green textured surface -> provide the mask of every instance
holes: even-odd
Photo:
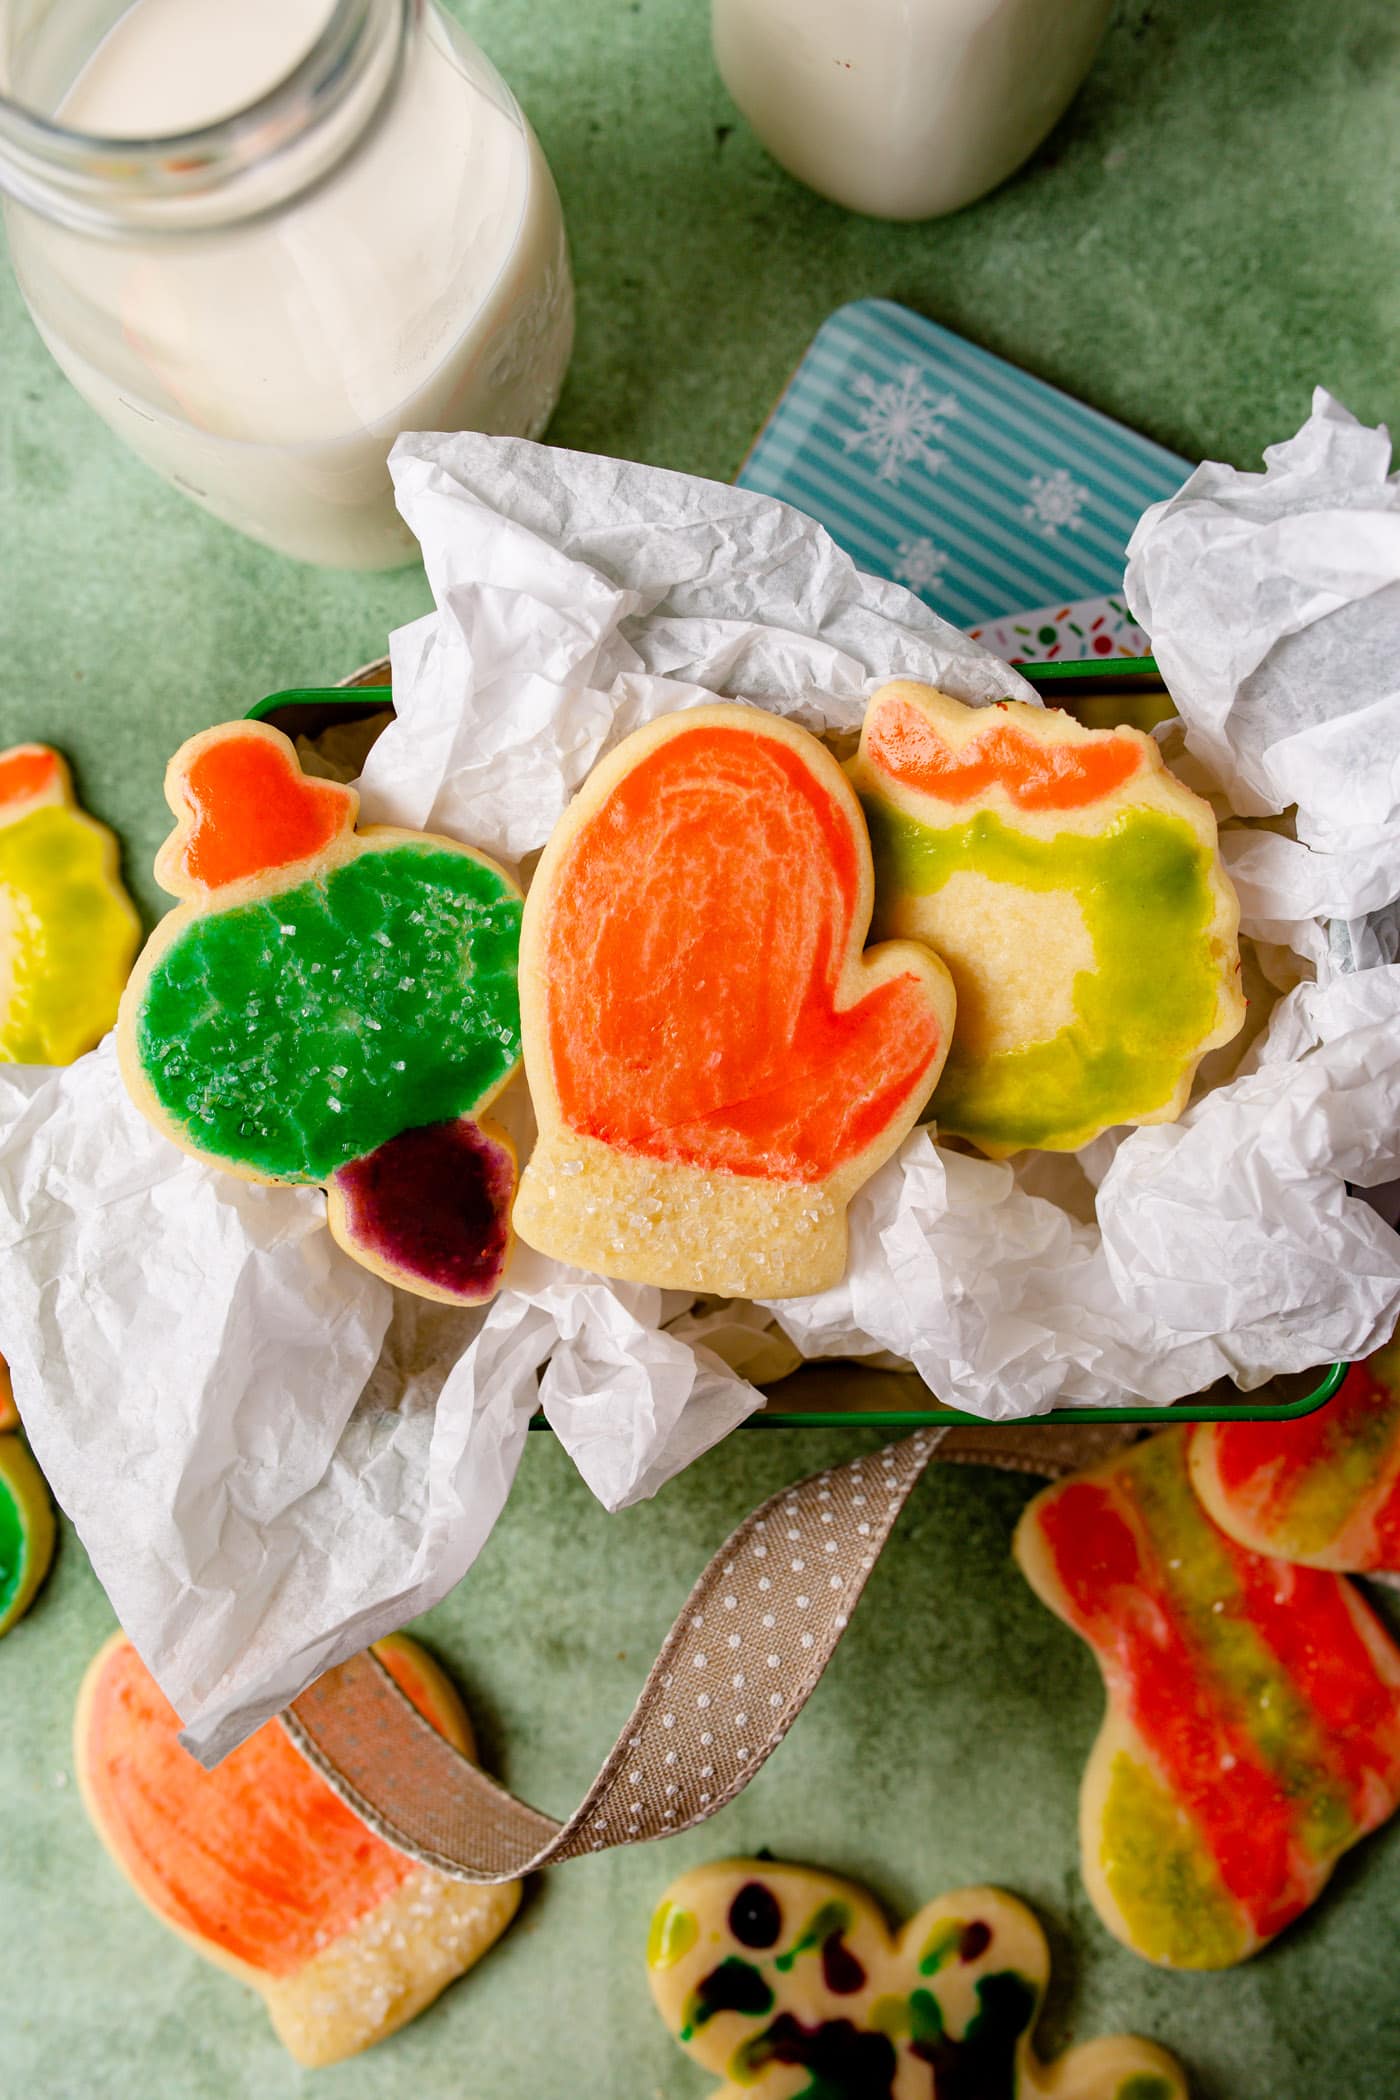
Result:
[[[868,1599],[796,1732],[744,1796],[706,1829],[646,1852],[603,1855],[549,1876],[487,1964],[407,2033],[355,2065],[304,2075],[281,2054],[255,2001],[148,1920],[91,1838],[73,1790],[68,1740],[73,1694],[111,1616],[70,1532],[37,1606],[0,1648],[0,1912],[7,1934],[0,2091],[52,2100],[390,2100],[686,2100],[708,2089],[651,2014],[641,1965],[648,1918],[666,1881],[694,1861],[763,1845],[864,1879],[899,1912],[963,1880],[999,1880],[1037,1905],[1055,1951],[1048,2042],[1133,2026],[1183,2054],[1199,2100],[1386,2100],[1400,2090],[1400,2019],[1392,1958],[1400,1927],[1400,1832],[1392,1829],[1348,1856],[1319,1907],[1269,1953],[1219,1978],[1158,1975],[1110,1942],[1088,1908],[1075,1871],[1075,1791],[1101,1705],[1089,1654],[1033,1600],[1008,1560],[1025,1483],[973,1469],[927,1480],[875,1574]],[[1400,20],[1389,0],[1134,0],[1121,10],[1085,94],[1028,171],[953,222],[901,229],[845,217],[784,178],[738,120],[709,64],[703,0],[474,0],[461,10],[523,97],[560,181],[579,276],[579,352],[553,434],[561,441],[728,477],[824,314],[864,293],[902,299],[1181,450],[1247,462],[1299,422],[1320,379],[1366,418],[1398,421]],[[420,572],[364,579],[311,572],[244,544],[129,460],[53,369],[1,275],[0,737],[47,737],[71,754],[88,804],[121,832],[131,883],[148,911],[160,908],[149,863],[169,824],[159,786],[165,757],[183,736],[275,689],[339,678],[429,602]],[[551,1438],[532,1438],[511,1507],[477,1570],[428,1625],[472,1695],[491,1762],[526,1796],[563,1811],[591,1776],[702,1559],[760,1494],[873,1438],[799,1432],[733,1440],[646,1507],[609,1520],[595,1508]]]

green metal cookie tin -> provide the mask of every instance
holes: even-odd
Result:
[[[928,1389],[915,1373],[876,1369],[854,1361],[809,1364],[767,1389],[767,1407],[750,1417],[744,1427],[885,1427],[902,1430],[956,1423],[978,1424],[983,1418],[929,1401]],[[1167,1420],[1282,1420],[1306,1416],[1325,1404],[1338,1389],[1348,1367],[1338,1362],[1312,1371],[1280,1376],[1254,1394],[1242,1395],[1225,1379],[1206,1392],[1166,1409],[1140,1406],[1055,1409],[1034,1419],[1050,1423],[1106,1422],[1160,1424]],[[1155,660],[1149,657],[1029,664],[1018,667],[1028,682],[1056,705],[1092,719],[1095,699],[1110,694],[1132,697],[1138,726],[1149,726],[1172,712]],[[310,736],[392,706],[386,664],[373,666],[343,687],[288,689],[265,697],[248,711],[250,718],[267,721],[291,736]],[[531,1427],[548,1426],[538,1416]]]

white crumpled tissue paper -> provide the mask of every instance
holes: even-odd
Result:
[[[34,1449],[128,1632],[183,1718],[194,1753],[213,1763],[322,1671],[439,1600],[469,1569],[503,1507],[537,1403],[607,1509],[648,1496],[761,1402],[708,1343],[754,1365],[785,1336],[807,1355],[900,1356],[942,1397],[991,1418],[1136,1398],[1165,1403],[1230,1373],[1243,1385],[1379,1346],[1400,1313],[1400,1238],[1348,1188],[1400,1177],[1400,507],[1387,442],[1320,393],[1308,424],[1255,475],[1208,465],[1142,520],[1130,548],[1127,597],[1153,639],[1183,720],[1164,732],[1173,764],[1225,814],[1224,850],[1242,895],[1253,1022],[1242,1042],[1212,1059],[1181,1122],[1103,1137],[1071,1161],[1033,1154],[1009,1165],[942,1150],[918,1129],[852,1205],[850,1272],[819,1298],[693,1313],[683,1295],[591,1278],[518,1247],[504,1290],[485,1311],[458,1312],[393,1292],[334,1245],[317,1191],[257,1187],[198,1164],[160,1137],[126,1099],[111,1042],[63,1071],[0,1068],[0,1333]],[[397,718],[371,752],[361,786],[363,818],[449,832],[525,870],[597,757],[640,722],[720,695],[741,697],[822,730],[853,732],[876,684],[907,674],[975,703],[1028,692],[1019,679],[899,586],[861,575],[816,525],[770,498],[638,465],[473,434],[404,436],[390,459],[401,510],[421,542],[437,610],[391,638]]]

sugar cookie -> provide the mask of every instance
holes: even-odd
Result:
[[[1366,1361],[1352,1365],[1339,1391],[1324,1407],[1298,1421],[1201,1423],[1191,1440],[1190,1463],[1193,1486],[1217,1525],[1246,1547],[1317,1567],[1358,1572],[1400,1568],[1400,1341],[1393,1341]]]
[[[1006,2100],[1186,2100],[1186,2084],[1175,2060],[1150,2043],[1122,2035],[1080,2046],[1047,2067],[1033,2055],[1032,2038],[1049,1978],[1049,1955],[1039,1926],[1027,1908],[995,1888],[965,1888],[929,1903],[893,1939],[872,1899],[858,1886],[806,1869],[754,1860],[731,1860],[693,1870],[672,1885],[652,1918],[647,1973],[655,2002],[670,2031],[692,2057],[727,2080],[712,2100],[806,2095],[816,2100]]]
[[[303,775],[289,740],[264,724],[239,721],[193,737],[170,761],[165,792],[179,823],[156,859],[157,879],[182,901],[147,941],[122,1003],[118,1044],[124,1078],[135,1102],[173,1142],[247,1180],[325,1185],[331,1231],[355,1259],[420,1296],[475,1304],[493,1295],[507,1262],[515,1157],[507,1137],[479,1115],[517,1070],[520,1048],[517,973],[521,897],[517,886],[487,857],[448,839],[373,825],[357,832],[355,791]]]
[[[1015,1541],[1020,1566],[1042,1599],[1093,1647],[1109,1694],[1106,1716],[1086,1770],[1081,1799],[1082,1868],[1089,1893],[1110,1931],[1149,1960],[1181,1968],[1219,1968],[1241,1960],[1285,1927],[1316,1898],[1341,1853],[1388,1817],[1400,1802],[1400,1650],[1345,1578],[1250,1553],[1215,1528],[1191,1490],[1187,1430],[1174,1428],[1041,1492],[1024,1512]]]
[[[526,1068],[541,1135],[516,1197],[515,1230],[541,1252],[606,1275],[727,1296],[778,1297],[815,1292],[838,1280],[846,1262],[846,1204],[912,1127],[942,1068],[954,1014],[951,981],[937,958],[910,941],[862,951],[873,897],[869,844],[854,795],[831,755],[804,730],[759,710],[721,704],[669,716],[634,733],[595,769],[557,826],[531,884],[522,931],[521,994]]]
[[[15,1435],[0,1436],[0,1637],[27,1611],[51,1564],[55,1540],[55,1519],[43,1478],[26,1445]]]
[[[253,1985],[264,1998],[276,2033],[297,2062],[311,2066],[336,2062],[396,2032],[479,1959],[507,1927],[518,1905],[521,1885],[468,1886],[420,1866],[376,1836],[344,1805],[273,1720],[208,1773],[178,1746],[178,1719],[126,1638],[119,1633],[101,1649],[84,1678],[75,1723],[76,1767],[84,1801],[100,1837],[147,1906],[203,1955]],[[374,1649],[423,1716],[463,1754],[474,1756],[469,1717],[445,1676],[413,1641],[396,1635]]]
[[[0,753],[0,1062],[66,1064],[88,1051],[113,1024],[120,994],[140,937],[139,921],[119,878],[118,850],[111,831],[77,807],[67,766],[58,754],[42,744],[23,744]]]
[[[1012,701],[974,709],[926,686],[896,681],[873,695],[850,771],[866,809],[876,860],[875,932],[923,939],[947,959],[957,990],[957,1031],[932,1107],[941,1132],[967,1137],[992,1158],[1029,1146],[1072,1151],[1112,1125],[1171,1121],[1183,1111],[1200,1057],[1237,1034],[1245,1013],[1239,980],[1237,899],[1220,863],[1212,810],[1166,771],[1154,740],[1134,729],[1087,730],[1061,712]]]

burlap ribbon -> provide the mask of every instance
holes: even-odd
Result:
[[[665,1641],[625,1727],[580,1806],[563,1824],[520,1801],[454,1750],[418,1713],[369,1652],[323,1675],[281,1717],[294,1742],[352,1809],[393,1847],[451,1877],[474,1883],[500,1882],[585,1853],[668,1835],[700,1823],[737,1795],[777,1747],[808,1699],[840,1640],[873,1566],[915,1484],[934,1457],[1053,1476],[1091,1462],[1139,1433],[1113,1424],[1067,1428],[1030,1423],[982,1429],[925,1428],[873,1455],[858,1457],[773,1495],[738,1527],[703,1571]]]

